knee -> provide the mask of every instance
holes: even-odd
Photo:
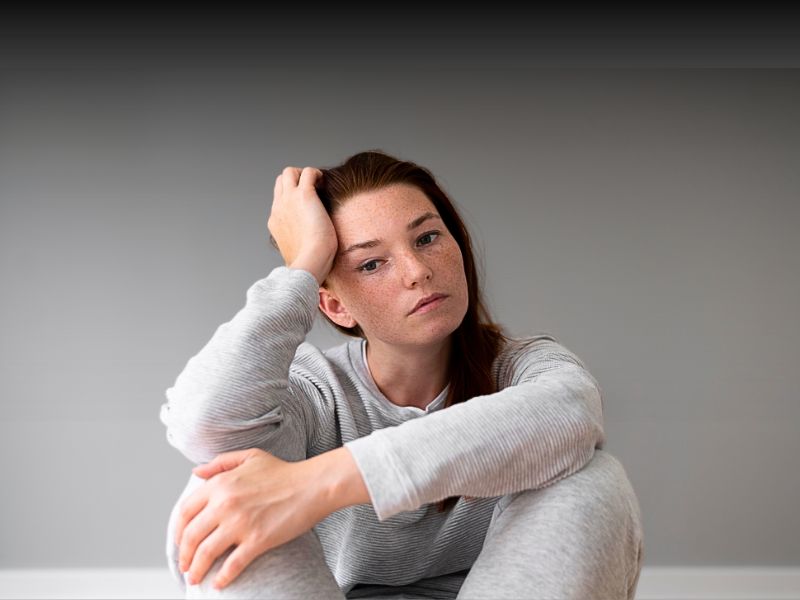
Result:
[[[192,473],[189,478],[187,483],[172,507],[168,520],[169,526],[168,524],[167,538],[170,542],[174,540],[174,527],[183,501],[192,493],[206,482],[206,480]]]
[[[595,525],[606,524],[615,528],[619,526],[635,529],[641,524],[641,513],[637,497],[625,469],[619,460],[607,451],[597,449],[588,463],[580,470],[546,487],[518,492],[502,498],[500,503],[502,509],[510,504],[523,505],[527,510],[538,513],[558,510],[562,517],[568,516]]]
[[[598,551],[610,545],[617,546],[636,562],[640,563],[643,544],[643,533],[641,509],[633,487],[621,462],[609,452],[598,449],[588,463],[580,470],[544,488],[526,490],[503,496],[498,503],[493,520],[504,521],[504,526],[535,530],[539,535],[550,530],[566,543],[569,538],[574,537],[573,542],[588,549],[594,545]]]
[[[641,512],[636,494],[623,465],[614,455],[598,448],[588,463],[580,470],[564,480],[565,486],[573,489],[573,494],[576,498],[577,508],[596,519],[633,528],[641,524]]]
[[[544,488],[523,491],[503,497],[498,504],[498,526],[511,528],[519,535],[540,540],[535,544],[543,544],[547,554],[557,551],[562,565],[571,561],[572,579],[586,585],[586,590],[596,585],[609,590],[608,597],[633,597],[641,568],[643,555],[643,532],[640,506],[631,483],[621,462],[607,451],[596,450],[591,460],[580,470]]]
[[[168,517],[166,537],[166,555],[168,567],[174,578],[178,580],[182,588],[184,584],[183,576],[178,567],[178,552],[179,548],[175,542],[175,528],[177,524],[177,519],[181,506],[182,501],[189,495],[206,481],[192,473],[186,485],[178,498],[174,504]]]
[[[576,504],[576,510],[582,517],[586,527],[590,527],[599,533],[595,537],[600,544],[618,548],[628,566],[629,573],[628,577],[635,589],[643,559],[644,538],[641,507],[632,484],[622,463],[608,451],[596,450],[594,456],[584,468],[573,475],[577,478],[573,482],[581,498]]]
[[[621,532],[625,532],[624,540],[629,552],[634,553],[640,566],[643,546],[643,529],[641,509],[635,490],[622,463],[611,453],[601,450],[596,450],[595,456],[597,463],[590,461],[587,487],[594,489],[596,505],[603,505],[609,523],[618,525]]]

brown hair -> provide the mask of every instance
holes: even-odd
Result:
[[[448,368],[449,393],[442,408],[496,391],[491,372],[493,363],[504,343],[508,341],[502,327],[492,321],[483,299],[469,234],[455,207],[429,170],[415,163],[398,159],[379,150],[356,153],[338,166],[322,170],[323,175],[316,185],[317,192],[329,215],[350,197],[362,192],[376,190],[397,183],[411,184],[423,191],[433,204],[461,250],[468,288],[468,308],[462,322],[452,335],[452,346]],[[363,332],[359,325],[347,329],[331,321],[320,308],[320,312],[331,325],[345,335],[364,338]],[[438,501],[439,513],[456,505],[459,497],[455,496]]]

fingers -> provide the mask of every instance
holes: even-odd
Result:
[[[294,187],[313,188],[315,183],[322,175],[322,170],[308,166],[302,169],[295,167],[287,166],[277,178],[274,190],[276,194],[286,192]]]
[[[204,511],[191,522],[186,528],[179,549],[179,570],[184,571],[190,570],[196,572],[195,564],[199,559],[203,565],[208,558],[207,553],[214,548],[213,543],[220,536],[211,534],[218,530],[219,519],[209,511]],[[200,557],[201,549],[205,555]]]
[[[288,166],[283,169],[282,174],[282,183],[284,192],[288,191],[291,187],[297,187],[301,171],[299,168],[290,166]]]
[[[322,176],[322,171],[318,169],[311,167],[305,167],[301,172],[298,185],[303,188],[313,188],[315,182],[318,178]]]
[[[216,463],[210,462],[210,463],[198,465],[193,468],[192,471],[195,475],[204,479],[208,479],[222,470]]]
[[[187,525],[206,505],[208,501],[208,491],[207,486],[201,486],[184,499],[181,503],[177,518],[174,539],[176,544],[180,546],[184,529]]]
[[[256,548],[244,542],[236,547],[226,560],[212,583],[219,590],[233,581],[255,558],[262,553]]]
[[[186,575],[187,582],[191,585],[195,585],[199,583],[204,579],[214,562],[233,544],[223,532],[222,528],[217,528],[211,534],[207,536],[199,546],[196,552],[190,568]]]
[[[232,469],[238,466],[254,454],[251,448],[246,450],[232,451],[218,455],[213,460],[208,463],[195,466],[192,470],[195,474],[206,479],[218,473]]]

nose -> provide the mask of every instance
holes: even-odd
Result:
[[[428,264],[422,260],[419,256],[411,252],[404,255],[401,259],[404,284],[408,287],[413,287],[424,281],[429,281],[432,277],[432,271]]]

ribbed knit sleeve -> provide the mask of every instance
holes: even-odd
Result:
[[[212,337],[198,353],[189,359],[185,367],[165,393],[167,401],[161,405],[159,418],[167,428],[167,441],[194,463],[208,462],[221,452],[254,447],[265,449],[286,460],[305,459],[305,449],[318,418],[309,404],[310,398],[297,394],[289,384],[290,366],[298,348],[312,327],[318,301],[318,282],[309,271],[280,266],[273,269],[268,276],[253,283],[246,293],[246,304],[229,321],[218,326]]]
[[[476,397],[396,426],[384,428],[346,443],[362,474],[378,519],[383,521],[398,513],[452,496],[490,497],[547,486],[581,469],[605,441],[600,387],[579,358],[553,338],[546,336],[527,343],[513,343],[496,363],[499,392]]]

